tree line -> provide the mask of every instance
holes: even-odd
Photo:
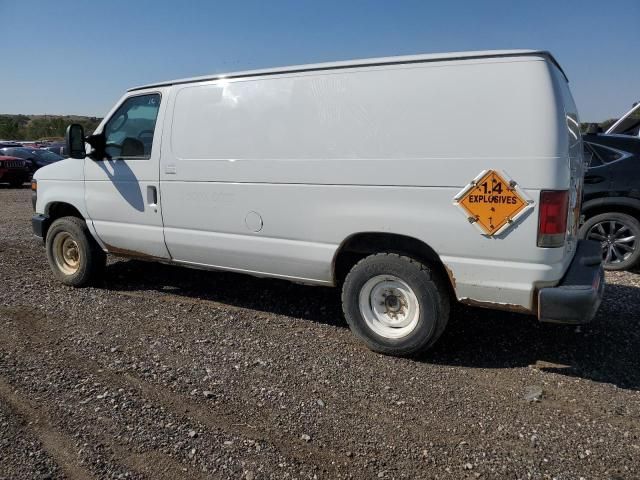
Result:
[[[614,124],[618,119],[609,119],[602,122],[582,122],[580,125],[580,129],[581,133],[586,133],[590,126],[593,125],[598,125],[600,128],[602,132],[604,132]]]
[[[72,116],[42,115],[20,115],[0,114],[0,139],[5,140],[31,140],[60,139],[64,137],[67,126],[71,123],[78,123],[82,125],[87,133],[93,132],[100,122],[100,118],[94,117]]]

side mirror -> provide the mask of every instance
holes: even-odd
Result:
[[[107,155],[106,148],[106,139],[103,133],[93,134],[86,138],[86,142],[93,148],[89,154],[89,157],[97,162],[106,158],[111,158]]]
[[[78,124],[72,124],[68,126],[65,135],[66,150],[70,158],[83,159],[86,157],[84,128]]]

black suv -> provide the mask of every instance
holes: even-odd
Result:
[[[580,237],[601,242],[605,268],[611,270],[627,270],[637,265],[640,255],[640,138],[626,135],[588,134],[583,135],[585,160],[589,166],[585,176],[582,213],[585,217],[585,221],[580,230]]]

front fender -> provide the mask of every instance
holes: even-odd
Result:
[[[38,180],[38,186],[37,199],[35,209],[36,213],[41,213],[49,216],[51,213],[51,206],[58,204],[66,204],[71,206],[81,214],[83,218],[87,219],[88,215],[84,199],[84,181],[78,181],[42,180]]]

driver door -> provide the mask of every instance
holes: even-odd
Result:
[[[107,250],[112,253],[138,257],[170,258],[164,240],[159,184],[159,170],[161,135],[165,108],[161,89],[150,92],[136,92],[124,98],[103,125],[102,130],[105,134],[107,158],[100,160],[85,157],[85,200],[88,213],[97,234]]]

